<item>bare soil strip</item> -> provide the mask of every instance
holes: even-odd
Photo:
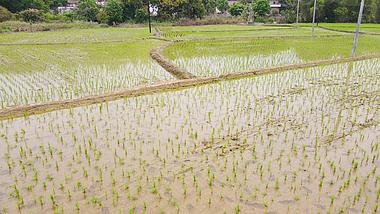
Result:
[[[280,66],[276,67],[234,73],[213,77],[203,77],[190,79],[186,79],[159,83],[151,85],[138,86],[132,89],[109,93],[101,95],[88,96],[86,97],[76,99],[61,101],[57,101],[42,103],[20,106],[16,106],[3,109],[0,110],[0,120],[4,120],[9,119],[43,113],[59,110],[72,108],[110,101],[116,100],[121,98],[134,97],[174,90],[180,90],[194,86],[207,84],[227,80],[235,79],[252,76],[272,73],[289,70],[313,67],[349,62],[380,58],[380,54],[371,55],[345,58],[328,60],[323,60],[304,63],[300,64]]]
[[[319,26],[319,28],[326,30],[338,32],[347,33],[355,34],[357,32],[345,30],[341,30],[325,27]],[[366,32],[359,32],[359,34],[370,35],[378,35],[379,37],[380,33]]]
[[[173,76],[177,78],[178,79],[191,79],[197,77],[192,74],[179,67],[175,64],[173,63],[163,55],[163,50],[169,45],[173,43],[172,41],[169,41],[165,43],[156,48],[152,49],[150,53],[150,56],[162,67]]]

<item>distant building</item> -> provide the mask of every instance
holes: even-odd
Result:
[[[71,11],[77,7],[79,3],[79,0],[67,0],[66,6],[58,7],[58,11],[61,12]],[[96,0],[96,4],[100,6],[104,6],[106,4],[107,0]]]
[[[280,2],[280,0],[270,0],[270,4],[271,10],[270,15],[273,16],[279,16],[280,14],[281,6],[282,6]]]

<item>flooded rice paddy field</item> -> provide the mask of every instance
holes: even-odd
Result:
[[[148,41],[140,41],[120,43],[88,44],[40,45],[0,46],[0,108],[10,107],[16,105],[22,105],[53,101],[59,101],[123,90],[142,85],[155,83],[175,79],[149,57],[149,53],[150,49],[162,43],[161,42],[150,40]]]
[[[254,38],[236,39],[232,38],[228,39],[201,41],[181,41],[170,45],[165,49],[164,54],[180,67],[197,76],[215,76],[244,71],[293,64],[297,64],[323,60],[333,60],[348,57],[351,52],[352,35],[327,38],[323,37],[318,38]],[[357,55],[364,55],[379,54],[380,46],[380,37],[376,36],[363,36],[358,50]]]
[[[0,209],[4,212],[38,213],[42,212],[127,213],[208,213],[213,212],[242,213],[323,213],[330,212],[375,213],[379,211],[380,183],[379,139],[380,135],[379,115],[380,97],[380,60],[369,60],[348,64],[342,64],[291,71],[216,83],[182,90],[119,100],[112,102],[65,110],[0,122]]]

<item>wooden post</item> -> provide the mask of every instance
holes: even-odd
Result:
[[[148,19],[149,29],[149,33],[152,33],[151,26],[151,22],[150,7],[150,1],[148,1],[148,9],[147,7],[148,11]]]
[[[362,18],[364,7],[365,0],[361,0],[361,2],[359,14],[356,28],[356,32],[353,45],[351,56],[355,56],[357,47],[357,45],[359,37],[360,27],[362,19]]]
[[[299,20],[299,10],[300,4],[300,0],[298,0],[297,5],[297,12],[296,23],[298,26]]]
[[[315,23],[316,13],[317,0],[314,0],[313,16],[312,31],[312,37],[314,37],[314,33],[315,29],[314,30],[315,26],[314,28]]]

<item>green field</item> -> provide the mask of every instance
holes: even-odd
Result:
[[[0,33],[0,213],[237,213],[378,213],[380,196],[380,57],[380,35],[361,35],[356,55],[350,59],[354,35],[316,28],[316,36],[312,39],[310,27],[293,28],[287,25],[252,26],[236,25],[216,25],[218,26],[161,27],[159,32],[149,34],[145,28],[110,28],[63,30],[37,33]],[[191,79],[179,79],[175,72],[191,72]],[[330,65],[320,64],[320,60],[330,60]],[[300,66],[313,61],[313,66]],[[344,24],[330,25],[336,27]]]
[[[188,27],[162,28],[162,34],[165,38],[174,39],[188,39],[186,40],[195,39],[220,39],[232,37],[259,37],[300,36],[311,36],[311,27],[305,27],[297,28],[286,26],[282,27],[274,26],[245,26],[247,27],[240,26],[233,28],[229,26],[224,26],[217,28],[212,28],[208,29],[205,27]],[[315,29],[315,36],[338,35],[344,35],[345,33],[330,31],[322,29]]]
[[[0,40],[18,44],[6,45],[0,45],[0,95],[0,107],[16,105],[69,99],[121,90],[141,85],[172,79],[171,75],[158,66],[149,56],[149,51],[163,42],[145,39],[148,35],[145,29],[124,29],[92,29],[60,31],[37,33],[13,33],[0,35]]]
[[[97,43],[120,42],[134,41],[136,40],[146,38],[150,35],[146,28],[105,28],[103,29],[73,29],[42,32],[29,33],[25,32],[19,33],[8,33],[0,34],[0,44],[45,44],[68,43],[72,43],[76,44],[81,43]]]
[[[318,25],[322,27],[325,27],[337,30],[349,31],[354,32],[356,31],[357,24],[355,23],[319,23]],[[378,24],[371,24],[363,23],[362,25],[361,23],[360,30],[361,32],[370,33],[374,33],[379,34],[380,32],[380,25]],[[306,26],[310,27],[312,25],[310,24],[305,24],[303,23],[299,25],[302,26]]]
[[[188,41],[178,42],[165,49],[165,54],[181,67],[196,75],[203,76],[210,76],[224,74],[233,72],[291,64],[296,64],[310,61],[341,58],[350,56],[353,42],[353,36],[342,36],[344,37],[318,38],[273,38],[237,39]],[[374,36],[362,36],[360,39],[360,44],[356,55],[364,55],[380,53],[380,37]]]

